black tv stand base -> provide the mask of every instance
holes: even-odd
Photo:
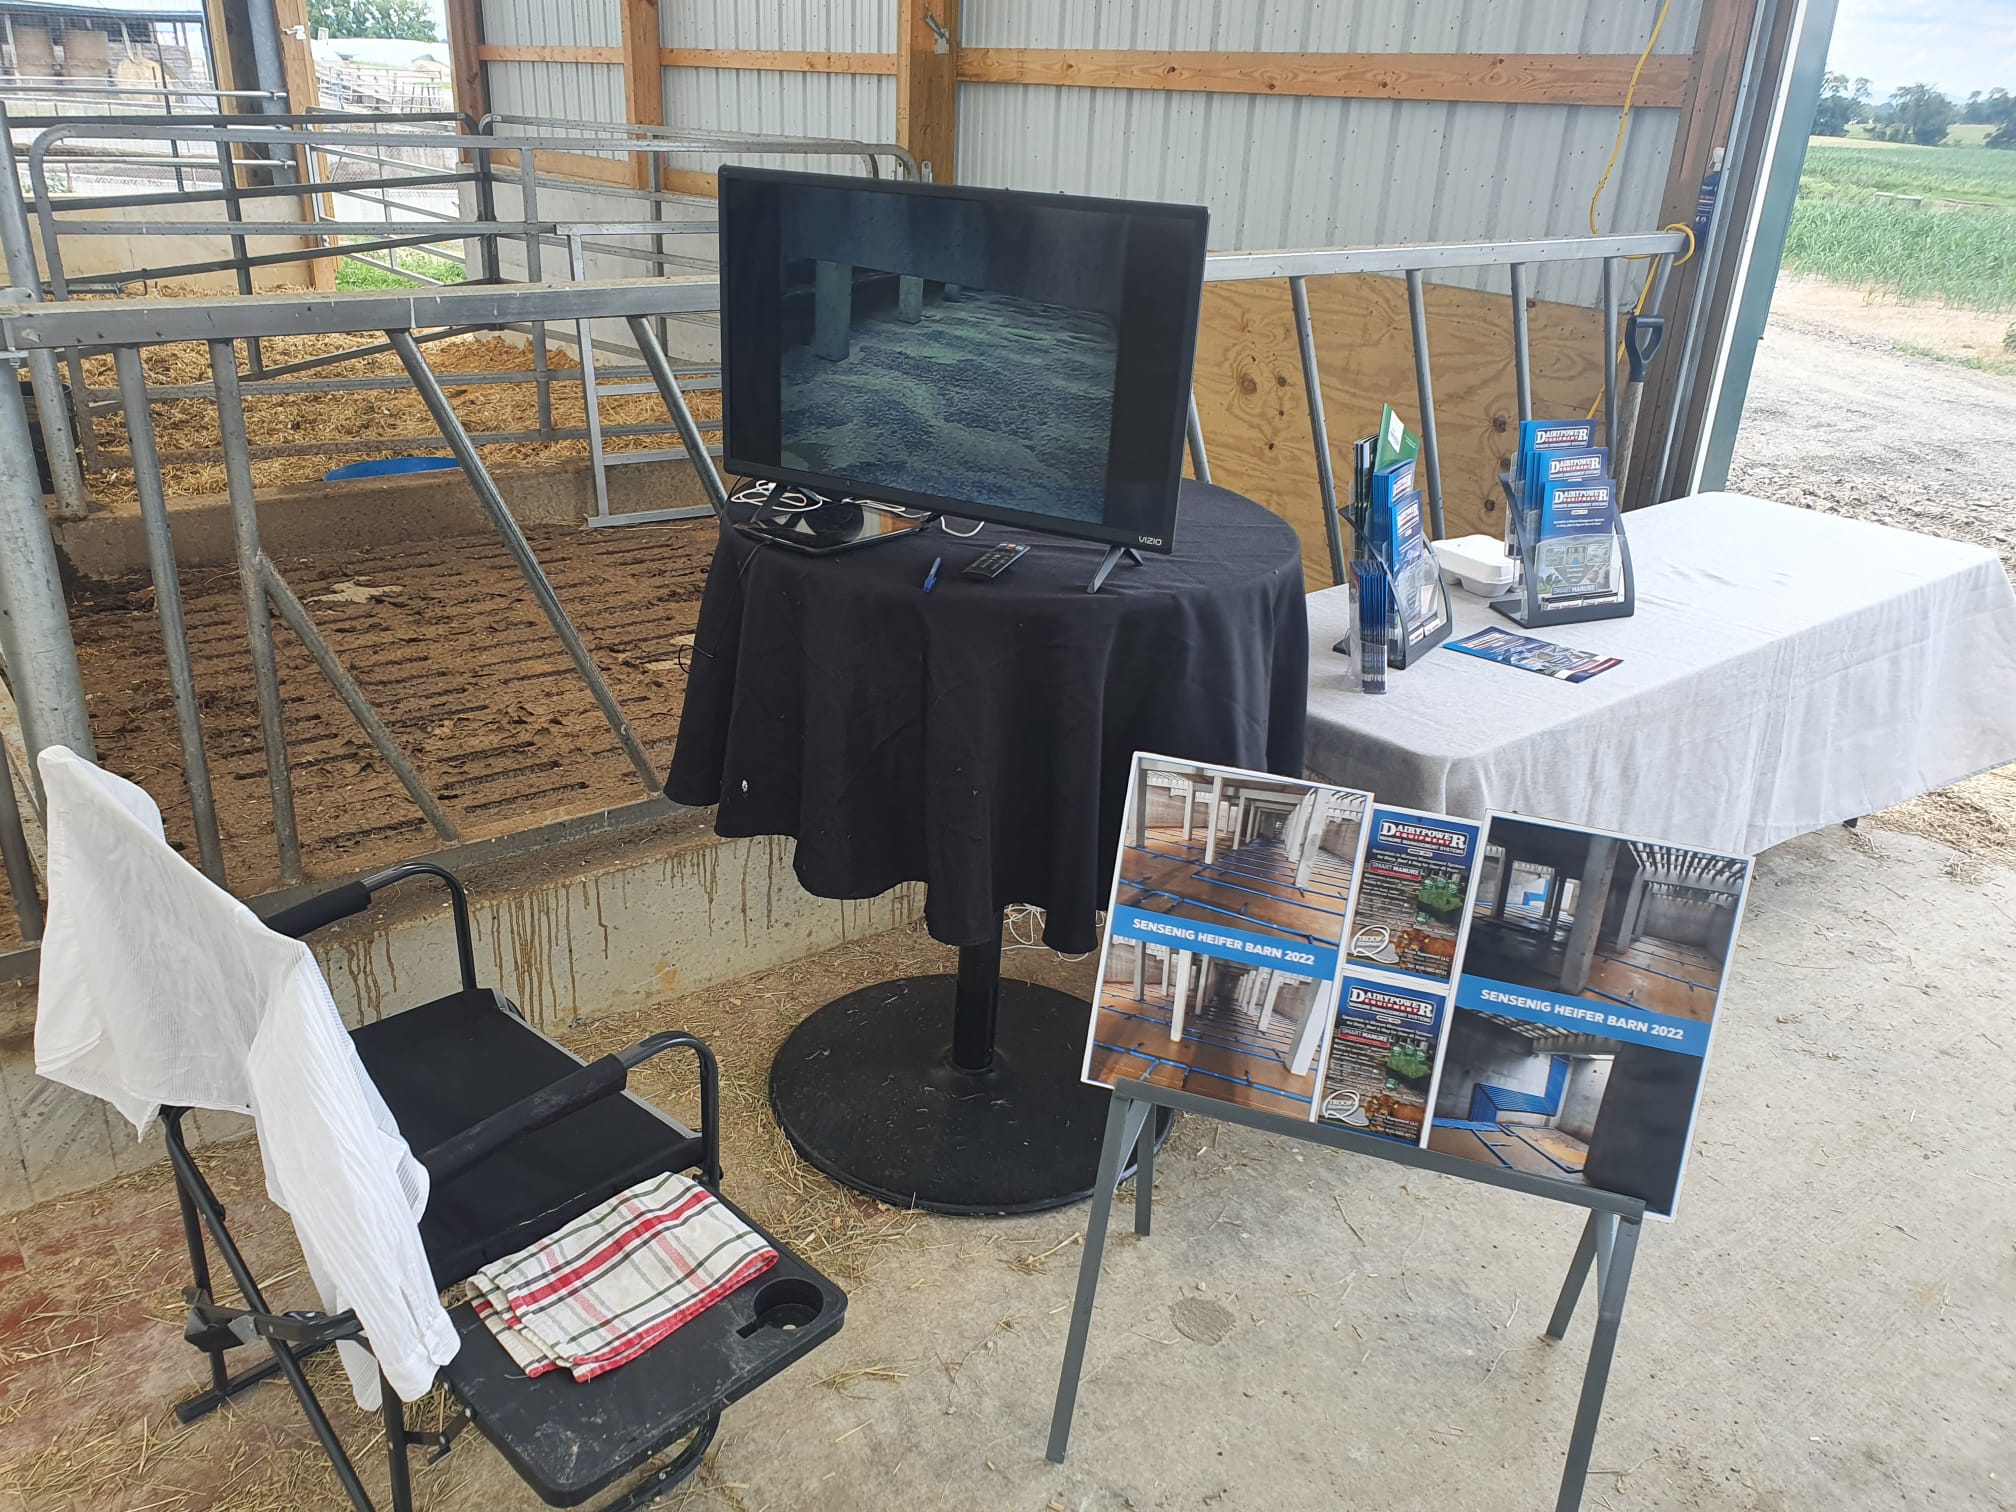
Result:
[[[1142,558],[1138,550],[1130,547],[1114,546],[1108,548],[1086,589],[1087,593],[1096,593],[1102,587],[1113,570],[1124,557],[1137,566],[1142,564]]]

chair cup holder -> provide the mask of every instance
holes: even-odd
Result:
[[[821,1290],[814,1282],[801,1278],[784,1278],[771,1281],[760,1288],[755,1295],[753,1318],[737,1332],[744,1339],[768,1328],[790,1333],[815,1320],[824,1309],[825,1303]]]

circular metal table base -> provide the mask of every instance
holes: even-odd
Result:
[[[844,1186],[891,1204],[959,1215],[998,1215],[1046,1210],[1083,1200],[1092,1195],[1111,1094],[1081,1081],[1089,1004],[1062,991],[1011,979],[1000,981],[991,1065],[983,1072],[960,1071],[952,1062],[955,977],[938,975],[899,979],[850,993],[817,1010],[794,1030],[778,1051],[771,1070],[772,1107],[792,1144],[809,1163]],[[1158,1109],[1157,1143],[1166,1137],[1170,1114]]]

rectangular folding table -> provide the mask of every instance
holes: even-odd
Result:
[[[1389,677],[1385,696],[1360,693],[1355,659],[1331,649],[1352,627],[1347,588],[1309,596],[1311,667],[1306,766],[1320,780],[1370,788],[1384,801],[1475,817],[1497,808],[1743,855],[1895,804],[2016,758],[2016,594],[1998,557],[1980,547],[1723,492],[1673,501],[1626,515],[1637,580],[1637,614],[1541,632],[1542,638],[1621,660],[1620,665],[1577,684],[1442,649]],[[1490,625],[1516,629],[1479,597],[1453,591],[1454,639]]]

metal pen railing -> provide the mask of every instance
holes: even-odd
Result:
[[[439,327],[492,327],[524,321],[620,319],[629,323],[677,433],[697,439],[697,425],[649,322],[659,314],[714,308],[715,284],[654,279],[557,285],[471,285],[408,293],[359,292],[305,299],[190,299],[41,303],[18,300],[0,306],[0,338],[11,352],[110,351],[118,371],[177,735],[201,866],[220,886],[226,882],[224,854],[150,408],[153,400],[140,359],[144,347],[173,342],[205,342],[218,406],[227,489],[282,886],[299,884],[303,866],[279,689],[273,618],[288,626],[442,843],[457,844],[462,834],[260,542],[235,344],[281,334],[382,333],[420,395],[519,573],[632,766],[648,800],[662,785],[633,727],[565,609],[442,386],[418,350],[417,333]],[[18,386],[0,402],[0,551],[36,538],[48,563],[40,583],[4,564],[0,590],[11,612],[0,624],[14,631],[3,648],[30,750],[88,735],[72,645],[34,471]],[[712,502],[725,501],[725,490],[704,445],[686,449]],[[41,641],[21,634],[22,609]],[[25,933],[36,923],[24,910],[19,921]],[[32,886],[17,900],[32,905]],[[6,445],[17,428],[23,444]]]
[[[584,326],[595,320],[623,321],[713,508],[725,505],[725,489],[655,326],[660,321],[715,313],[719,286],[710,278],[493,283],[329,296],[41,302],[15,291],[0,308],[0,345],[31,365],[60,351],[112,352],[132,433],[132,457],[148,544],[177,731],[203,865],[223,882],[222,844],[209,782],[195,672],[188,654],[158,451],[144,416],[163,390],[150,390],[139,360],[145,346],[190,340],[207,343],[211,373],[202,390],[215,395],[282,888],[296,887],[305,875],[281,707],[273,622],[276,616],[297,639],[444,846],[464,844],[463,836],[259,541],[243,406],[254,382],[237,371],[234,344],[281,334],[378,334],[377,349],[395,351],[490,521],[648,797],[563,824],[607,828],[661,808],[658,779],[639,738],[564,609],[444,390],[447,382],[420,359],[420,343],[439,332],[555,324]],[[1616,332],[1625,258],[1651,259],[1649,304],[1655,303],[1684,235],[1656,235],[1218,255],[1206,261],[1209,282],[1285,279],[1289,284],[1333,567],[1341,575],[1339,504],[1306,280],[1345,272],[1406,276],[1423,439],[1434,434],[1434,397],[1423,289],[1425,274],[1446,269],[1505,268],[1513,290],[1510,341],[1518,417],[1532,419],[1531,365],[1524,295],[1531,268],[1598,259],[1606,269],[1603,326],[1605,381],[1614,391],[1617,373]],[[89,723],[17,386],[0,384],[0,603],[0,641],[31,755],[51,742],[89,750]],[[1185,425],[1194,471],[1209,481],[1205,437],[1193,399]],[[1423,446],[1433,531],[1442,530],[1439,457]],[[0,794],[0,855],[13,879],[19,859],[4,792]],[[34,932],[33,888],[15,885],[23,934]],[[580,228],[565,227],[571,271],[582,272]]]
[[[709,268],[706,255],[676,249],[678,238],[713,237],[713,219],[667,220],[668,207],[694,205],[692,196],[597,181],[588,186],[546,172],[545,181],[639,203],[641,219],[562,223],[540,217],[541,153],[646,155],[656,162],[718,155],[821,156],[858,160],[865,173],[914,175],[915,161],[899,146],[838,139],[616,126],[539,117],[321,111],[304,115],[8,119],[0,109],[0,177],[15,185],[10,126],[29,130],[26,195],[1,193],[0,234],[15,287],[37,286],[34,242],[23,227],[31,218],[51,296],[60,302],[78,291],[64,248],[75,239],[138,235],[227,240],[231,256],[95,272],[91,288],[231,272],[242,295],[252,292],[254,270],[342,257],[424,286],[441,282],[398,266],[399,251],[422,247],[492,283],[505,278],[500,244],[522,245],[526,281],[546,281],[545,250],[565,249],[570,276],[586,278],[592,258],[637,263],[645,271],[673,275]],[[611,452],[605,442],[675,435],[666,424],[603,425],[601,399],[652,392],[656,379],[635,347],[596,345],[588,323],[575,326],[577,369],[555,367],[545,321],[523,327],[532,351],[529,371],[441,375],[445,384],[529,383],[536,394],[531,427],[475,433],[476,444],[588,442],[598,524],[633,524],[680,517],[692,511],[612,512],[608,474],[611,467],[683,458],[688,444]],[[60,514],[80,518],[87,506],[76,454],[90,470],[131,465],[131,458],[100,443],[95,420],[125,407],[120,391],[92,384],[80,351],[31,358],[39,418],[51,437]],[[55,193],[49,167],[67,152],[94,141],[143,147],[158,142],[211,157],[207,183],[186,192]],[[393,350],[383,341],[271,367],[255,338],[240,391],[245,397],[406,387],[400,374],[312,379],[300,375]],[[380,452],[439,439],[376,435],[254,445],[251,458]],[[474,217],[392,198],[399,192],[469,189]],[[554,383],[582,383],[584,424],[555,424]],[[376,208],[376,220],[348,221],[323,208],[339,196]],[[256,219],[257,205],[293,200],[307,212],[292,220]],[[168,453],[170,462],[222,460],[222,445]],[[213,398],[213,384],[180,385],[159,397]],[[710,387],[709,364],[681,364],[693,389]],[[68,373],[75,428],[64,419],[58,358]],[[499,188],[518,194],[517,218],[498,215]],[[476,332],[458,326],[415,336],[425,342]],[[289,182],[297,152],[319,167]],[[160,218],[83,219],[158,208]],[[330,164],[368,164],[369,176],[349,177]],[[191,208],[222,206],[218,219],[191,218]],[[653,322],[660,346],[670,339],[665,315]],[[270,173],[273,183],[240,183],[246,172]],[[119,161],[115,154],[92,154],[92,162]]]

